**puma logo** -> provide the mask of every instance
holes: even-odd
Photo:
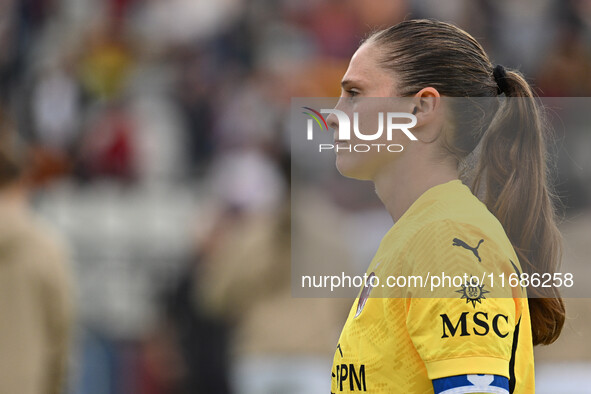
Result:
[[[479,255],[478,250],[479,246],[484,242],[484,239],[481,239],[478,243],[476,247],[472,247],[470,246],[465,242],[458,238],[454,238],[452,246],[460,246],[473,252],[473,254],[477,257],[479,262],[481,262],[481,259]]]

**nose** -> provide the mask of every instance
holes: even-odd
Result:
[[[330,113],[326,120],[328,127],[337,132],[339,128],[339,123],[338,118],[334,113]],[[335,107],[333,108],[336,110],[340,110],[341,108],[340,109],[342,102],[342,98],[339,98]]]
[[[337,116],[335,114],[331,113],[326,119],[328,127],[333,130],[335,131],[339,129],[338,128],[339,125]]]

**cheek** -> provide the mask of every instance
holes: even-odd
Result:
[[[392,144],[399,145],[405,148],[412,142],[400,127],[393,127],[397,125],[404,124],[407,120],[398,118],[393,118],[389,123],[388,118],[388,109],[383,109],[379,110],[360,113],[358,123],[352,122],[351,127],[351,143],[384,144],[387,146]],[[365,137],[365,139],[357,136],[354,127],[357,127],[357,131]],[[389,108],[391,112],[393,108]],[[390,127],[390,132],[387,131]]]
[[[365,111],[358,114],[358,122],[353,121],[352,130],[352,139],[358,142],[371,143],[381,142],[382,139],[386,140],[386,127],[384,114],[380,114],[380,110],[373,110],[369,111]],[[356,135],[358,133],[366,137],[365,138],[361,138]]]
[[[381,168],[395,160],[400,153],[396,152],[389,152],[387,149],[387,143],[378,148],[375,144],[381,144],[381,141],[352,141],[351,152],[347,151],[341,151],[337,153],[336,164],[337,168],[342,175],[353,178],[365,180],[372,180]],[[358,150],[357,152],[353,146],[357,146]],[[366,152],[368,145],[370,149]]]

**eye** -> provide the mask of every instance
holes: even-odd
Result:
[[[348,89],[350,90],[346,90],[346,92],[348,97],[353,98],[359,95],[359,91],[358,91],[355,89]]]

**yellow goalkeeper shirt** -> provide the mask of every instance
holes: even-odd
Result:
[[[514,250],[500,223],[460,180],[454,180],[431,188],[421,195],[385,235],[367,271],[368,280],[351,309],[336,348],[332,369],[331,392],[408,393],[534,393],[534,364],[530,317],[525,289],[515,284],[522,271]]]

